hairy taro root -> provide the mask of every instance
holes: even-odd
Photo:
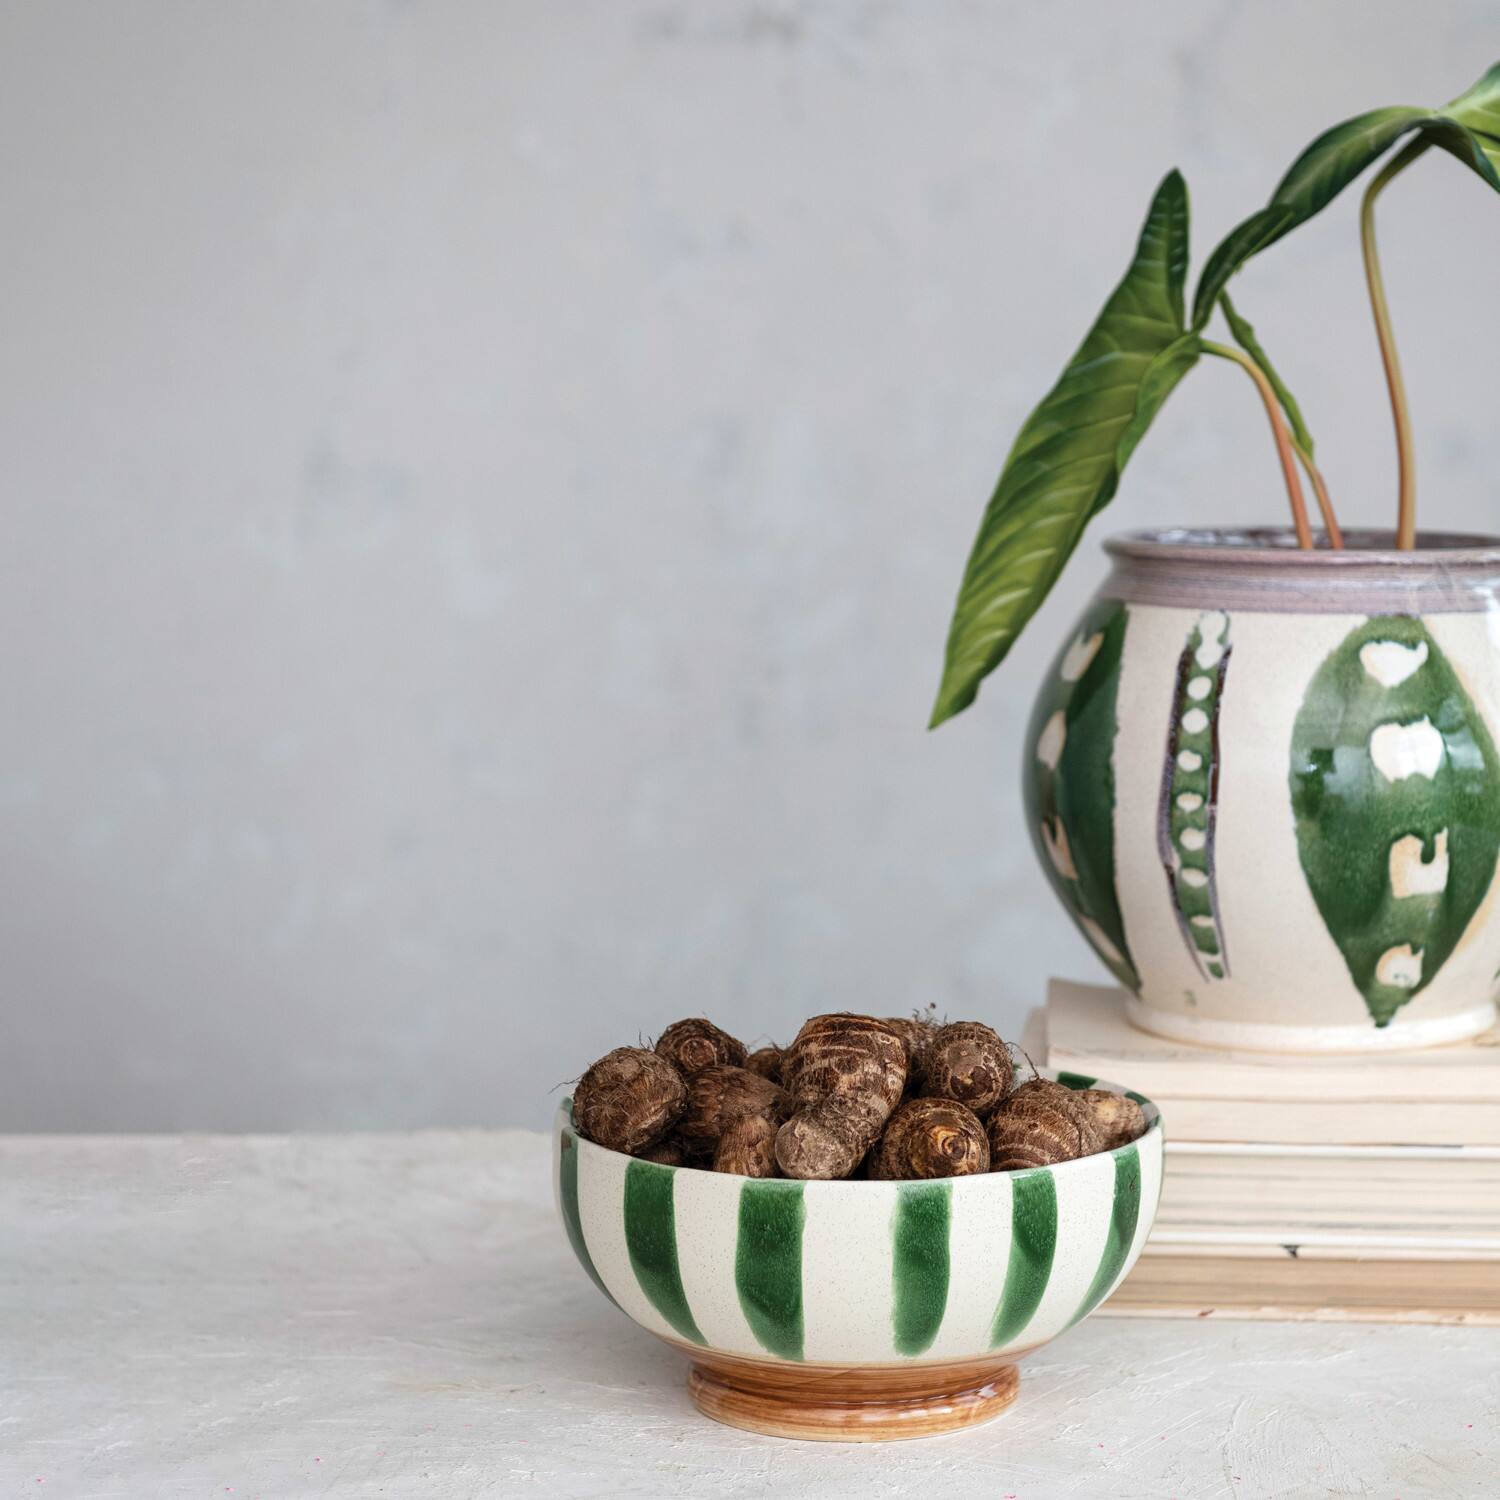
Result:
[[[580,1079],[573,1094],[573,1116],[579,1132],[586,1138],[608,1148],[634,1154],[663,1140],[682,1114],[687,1100],[687,1086],[677,1068],[655,1052],[639,1048],[616,1048],[594,1063]]]
[[[782,1173],[791,1179],[833,1179],[849,1177],[857,1170],[874,1144],[890,1112],[881,1100],[871,1095],[831,1093],[802,1109],[780,1127],[775,1140],[775,1159]]]
[[[1100,1150],[1109,1151],[1132,1142],[1146,1131],[1146,1119],[1142,1107],[1136,1100],[1102,1089],[1087,1089],[1074,1092],[1073,1097],[1077,1107],[1089,1109],[1095,1127],[1101,1139]]]
[[[705,1018],[689,1018],[675,1022],[666,1028],[656,1042],[654,1050],[676,1066],[686,1079],[707,1067],[717,1065],[745,1066],[747,1054],[744,1045]]]
[[[781,1081],[782,1049],[773,1045],[768,1045],[750,1053],[744,1065],[750,1071],[779,1085]]]
[[[574,1089],[573,1112],[580,1136],[664,1166],[695,1166],[755,1178],[837,1179],[920,1180],[1050,1165],[1125,1145],[1145,1132],[1145,1113],[1135,1100],[1103,1089],[1076,1090],[1037,1076],[1015,1088],[1012,1055],[994,1029],[975,1021],[938,1025],[930,1014],[905,1018],[836,1013],[809,1018],[787,1049],[767,1045],[751,1052],[705,1018],[682,1019],[665,1030],[653,1050],[619,1047],[591,1066]]]
[[[907,1057],[905,1041],[886,1023],[869,1016],[839,1013],[814,1017],[805,1023],[782,1057],[782,1085],[799,1106],[810,1105],[831,1094],[856,1095],[884,1101],[886,1114],[900,1101],[905,1082]]]
[[[696,1072],[686,1085],[686,1101],[678,1131],[691,1150],[697,1142],[710,1146],[719,1141],[729,1126],[744,1115],[767,1115],[778,1120],[786,1113],[786,1101],[778,1085],[744,1068],[728,1065],[714,1065]]]
[[[843,1178],[857,1169],[903,1094],[907,1071],[907,1045],[890,1025],[873,1017],[840,1013],[815,1017],[806,1022],[782,1058],[782,1083],[798,1112],[782,1126],[776,1142],[776,1160],[786,1176],[801,1178]]]
[[[733,1173],[753,1178],[769,1178],[778,1174],[774,1149],[778,1131],[777,1121],[770,1114],[747,1114],[733,1121],[724,1131],[719,1140],[713,1159],[713,1171]]]
[[[938,1025],[931,1015],[915,1015],[908,1017],[883,1017],[884,1024],[896,1031],[906,1048],[907,1056],[907,1074],[905,1092],[909,1098],[917,1091],[917,1085],[925,1052],[932,1038],[938,1030]]]
[[[1010,1091],[1014,1078],[1013,1064],[1006,1044],[992,1028],[979,1022],[954,1022],[936,1029],[923,1053],[917,1090],[918,1096],[949,1099],[964,1105],[980,1117],[993,1111]]]
[[[1040,1101],[1071,1114],[1079,1128],[1081,1146],[1080,1155],[1091,1155],[1103,1149],[1103,1138],[1094,1111],[1087,1101],[1081,1099],[1081,1093],[1058,1082],[1035,1076],[1013,1091],[1009,1099],[1020,1095],[1023,1107],[1033,1107],[1033,1101]]]
[[[639,1159],[662,1165],[678,1167],[688,1164],[689,1155],[684,1144],[680,1138],[670,1135],[659,1142],[634,1153]]]
[[[1091,1154],[1100,1149],[1100,1138],[1087,1105],[1075,1104],[1071,1090],[1050,1080],[1036,1078],[1016,1089],[1003,1101],[990,1118],[988,1127],[992,1171],[1005,1171],[1053,1164]]]
[[[990,1151],[985,1126],[971,1110],[951,1099],[919,1098],[905,1102],[891,1115],[874,1150],[869,1167],[869,1177],[886,1180],[929,1179],[987,1172],[990,1164]]]

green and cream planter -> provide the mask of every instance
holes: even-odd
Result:
[[[1075,1325],[1107,1297],[1136,1260],[1153,1220],[1162,1180],[1162,1132],[1154,1107],[1142,1099],[1151,1126],[1128,1147],[1051,1167],[927,1182],[761,1180],[640,1161],[589,1142],[575,1133],[569,1103],[560,1110],[555,1129],[557,1198],[573,1251],[600,1291],[639,1326],[684,1350],[694,1362],[689,1387],[700,1408],[723,1421],[776,1435],[857,1440],[919,1436],[986,1419],[1014,1399],[1018,1358]],[[1089,1087],[1093,1080],[1063,1074],[1072,1087]]]
[[[1045,872],[1084,935],[1127,991],[1130,1017],[1147,1031],[1212,1045],[1288,1052],[1417,1047],[1466,1039],[1494,1024],[1500,941],[1496,880],[1500,851],[1500,540],[1433,535],[1415,552],[1382,551],[1376,536],[1352,534],[1345,552],[1298,552],[1279,532],[1174,532],[1130,534],[1107,543],[1114,568],[1048,672],[1028,732],[1024,781],[1027,816]]]

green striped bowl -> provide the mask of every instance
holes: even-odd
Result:
[[[1144,1107],[1150,1127],[1138,1141],[1108,1153],[1036,1169],[925,1182],[755,1180],[703,1170],[655,1165],[601,1147],[577,1135],[567,1100],[557,1118],[555,1160],[559,1209],[575,1254],[601,1292],[648,1332],[694,1350],[780,1364],[887,1365],[992,1360],[998,1363],[1050,1340],[1082,1319],[1108,1296],[1135,1261],[1152,1224],[1162,1180],[1163,1135],[1156,1107],[1134,1094]],[[1064,1073],[1060,1080],[1075,1088],[1114,1086]]]

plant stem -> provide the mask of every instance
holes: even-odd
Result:
[[[1257,364],[1275,391],[1288,424],[1292,446],[1316,493],[1330,547],[1336,551],[1344,547],[1343,539],[1323,477],[1313,461],[1313,442],[1296,402],[1276,373],[1252,326],[1239,314],[1226,288],[1219,295],[1219,302],[1235,341]]]
[[[1276,443],[1299,547],[1310,551],[1314,545],[1305,499],[1297,469],[1291,437],[1273,387],[1255,362],[1237,349],[1205,339],[1202,343],[1203,352],[1235,362],[1251,377],[1260,392]]]
[[[1365,275],[1390,399],[1395,430],[1399,478],[1396,546],[1404,551],[1414,549],[1416,542],[1415,460],[1409,410],[1387,304],[1375,239],[1374,208],[1377,197],[1386,186],[1427,148],[1423,140],[1414,141],[1392,159],[1371,182],[1363,197],[1360,215],[1360,233]]]
[[[1344,546],[1343,535],[1332,506],[1331,498],[1322,475],[1308,451],[1291,435],[1292,446],[1313,487],[1330,546],[1334,550],[1342,550]]]

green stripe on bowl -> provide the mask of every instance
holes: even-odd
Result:
[[[1016,1176],[1013,1180],[1011,1247],[1006,1277],[991,1329],[991,1348],[999,1347],[1013,1341],[1031,1321],[1048,1285],[1056,1248],[1058,1213],[1055,1181],[1050,1171],[1042,1170]]]
[[[676,1169],[633,1159],[626,1169],[623,1207],[625,1235],[631,1263],[641,1290],[669,1325],[683,1337],[700,1345],[706,1342],[695,1321],[684,1292],[678,1262],[675,1227],[674,1196]]]
[[[583,1232],[579,1209],[578,1188],[578,1143],[572,1135],[565,1131],[560,1134],[559,1183],[559,1199],[566,1232],[576,1258],[597,1287],[611,1302],[615,1301],[596,1269]]]
[[[1136,1147],[1132,1145],[1114,1154],[1114,1192],[1108,1236],[1097,1272],[1079,1309],[1067,1326],[1071,1327],[1091,1312],[1105,1296],[1120,1273],[1134,1238],[1140,1207],[1141,1173],[1139,1155]]]
[[[893,1228],[892,1315],[895,1348],[907,1357],[921,1354],[934,1342],[946,1309],[950,1275],[949,1238],[951,1219],[951,1183],[938,1182],[899,1186]]]
[[[793,1361],[804,1359],[802,1250],[806,1213],[803,1183],[746,1181],[740,1193],[735,1271],[736,1288],[743,1313],[757,1340],[768,1352]]]

